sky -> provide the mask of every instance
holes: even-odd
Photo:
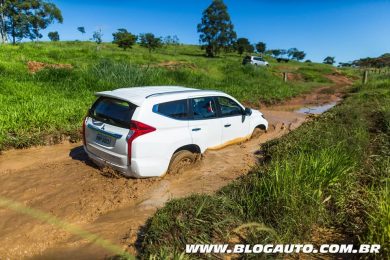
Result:
[[[390,53],[390,0],[295,0],[224,0],[238,36],[247,38],[253,43],[261,41],[267,43],[267,49],[286,49],[295,47],[306,52],[306,58],[321,63],[326,56],[335,56],[337,62],[346,62],[365,57],[375,57],[385,53]],[[196,25],[200,22],[203,10],[210,4],[212,0],[113,0],[109,1],[91,0],[52,0],[61,10],[65,21],[61,24],[54,24],[44,31],[44,40],[48,40],[47,35],[48,31],[58,31],[62,40],[88,40],[92,35],[93,31],[101,29],[103,33],[103,41],[112,41],[112,33],[119,28],[125,28],[133,34],[152,32],[157,36],[177,35],[181,43],[188,44],[199,44],[199,36]],[[87,32],[84,36],[76,29],[80,26],[84,26]]]

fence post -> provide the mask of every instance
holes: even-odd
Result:
[[[368,70],[365,70],[363,76],[363,84],[366,84],[368,81]]]
[[[287,76],[287,72],[283,72],[283,81],[286,82],[287,82],[288,78]]]

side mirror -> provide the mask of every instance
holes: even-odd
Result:
[[[249,108],[245,108],[244,113],[244,115],[249,116],[252,114],[252,110]]]

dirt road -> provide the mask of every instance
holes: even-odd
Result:
[[[301,125],[307,118],[305,110],[295,111],[310,106],[320,106],[339,101],[341,97],[340,90],[351,82],[340,76],[329,76],[334,82],[334,86],[319,88],[311,93],[274,106],[261,109],[270,124],[269,131],[256,139],[230,146],[218,151],[208,151],[200,163],[191,169],[176,175],[168,175],[163,178],[146,179],[138,180],[134,179],[118,178],[109,174],[105,174],[88,161],[80,143],[72,144],[67,143],[58,145],[20,150],[5,151],[0,157],[0,259],[10,259],[31,257],[35,259],[47,258],[66,259],[100,259],[114,254],[110,246],[98,245],[94,242],[104,239],[122,249],[135,253],[135,246],[139,229],[154,212],[170,199],[182,197],[194,193],[212,193],[238,177],[247,173],[257,162],[260,145],[267,141],[281,136]],[[67,225],[78,228],[71,228]]]

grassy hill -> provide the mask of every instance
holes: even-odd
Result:
[[[208,89],[216,89],[224,91],[236,97],[243,102],[271,102],[288,98],[329,82],[324,76],[334,71],[333,67],[322,64],[294,62],[279,64],[269,57],[270,68],[258,68],[241,65],[242,58],[237,54],[223,54],[216,58],[206,58],[198,46],[185,45],[163,48],[150,55],[146,49],[136,46],[130,50],[124,51],[109,43],[99,45],[89,42],[69,42],[43,43],[25,43],[14,46],[10,45],[0,45],[0,151],[12,147],[22,147],[56,141],[67,135],[76,140],[79,136],[80,122],[94,99],[94,92],[122,87],[153,85],[178,85]],[[281,71],[290,71],[295,73],[294,80],[284,84],[281,75]],[[34,73],[30,71],[38,69],[46,64],[61,64],[47,67]],[[33,61],[45,64],[31,63]]]

